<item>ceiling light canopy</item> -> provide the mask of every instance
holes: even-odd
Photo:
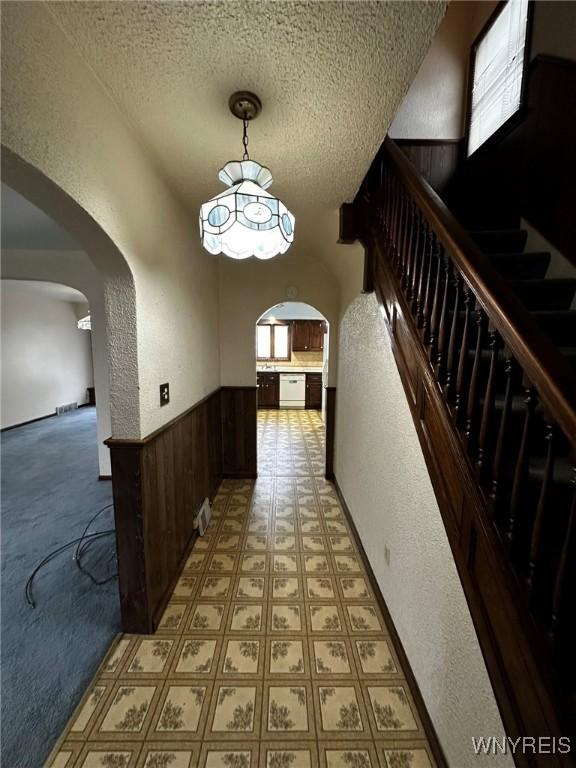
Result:
[[[247,129],[249,121],[257,117],[261,109],[261,103],[256,95],[240,91],[231,97],[229,103],[232,113],[243,121],[243,142],[244,152],[242,161],[230,161],[219,171],[219,178],[228,188],[201,206],[200,215],[200,232],[203,247],[214,255],[221,253],[235,259],[244,259],[254,256],[260,259],[268,259],[286,251],[294,239],[294,217],[280,200],[267,191],[273,181],[270,170],[249,158]]]

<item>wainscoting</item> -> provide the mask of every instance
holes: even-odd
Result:
[[[214,496],[222,477],[256,477],[256,387],[224,387],[216,390],[184,413],[145,438],[138,440],[108,439],[106,443],[110,449],[115,510],[120,594],[123,631],[135,633],[151,633],[156,628],[193,540],[193,519],[204,498]]]

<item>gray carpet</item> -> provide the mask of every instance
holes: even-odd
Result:
[[[34,585],[35,609],[26,604],[24,593],[25,583],[34,567],[53,549],[82,534],[83,528],[96,511],[112,501],[111,482],[98,481],[98,467],[95,408],[84,408],[2,433],[2,609],[1,622],[2,698],[1,764],[9,768],[36,768],[42,765],[120,626],[119,602],[117,580],[97,587],[72,562],[73,548],[51,561],[37,576]],[[114,535],[93,541],[82,561],[99,580],[116,571]],[[110,510],[98,518],[92,530],[113,528],[113,516]]]

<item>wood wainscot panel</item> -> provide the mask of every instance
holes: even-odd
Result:
[[[221,388],[222,430],[222,472],[224,477],[256,478],[257,474],[257,387],[233,387],[227,386]]]
[[[254,477],[256,473],[256,387],[229,388],[216,390],[194,406],[147,437],[139,440],[110,439],[106,441],[111,453],[120,595],[123,631],[135,633],[151,633],[156,629],[195,537],[193,521],[204,499],[214,497],[224,474],[240,477]]]
[[[325,422],[326,426],[325,445],[326,456],[325,457],[325,478],[329,480],[334,480],[334,454],[335,432],[336,406],[336,387],[330,386],[325,388],[326,394]]]

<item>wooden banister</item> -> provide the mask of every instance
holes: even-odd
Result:
[[[391,165],[397,170],[398,177],[416,202],[430,227],[440,239],[486,312],[491,321],[500,334],[518,362],[529,377],[565,435],[569,438],[576,436],[576,375],[544,334],[541,329],[448,209],[440,197],[417,171],[393,140],[387,137],[384,143],[384,152]]]
[[[390,138],[386,138],[355,199],[342,217],[341,242],[363,241],[366,253],[365,290],[374,290],[383,309],[387,329],[459,573],[508,734],[513,737],[574,735],[576,722],[573,704],[576,699],[576,620],[572,605],[576,587],[576,474],[576,374],[507,284],[437,195]],[[547,755],[545,765],[561,767],[574,765],[574,753]],[[518,766],[540,766],[542,762],[537,754],[515,753]]]

